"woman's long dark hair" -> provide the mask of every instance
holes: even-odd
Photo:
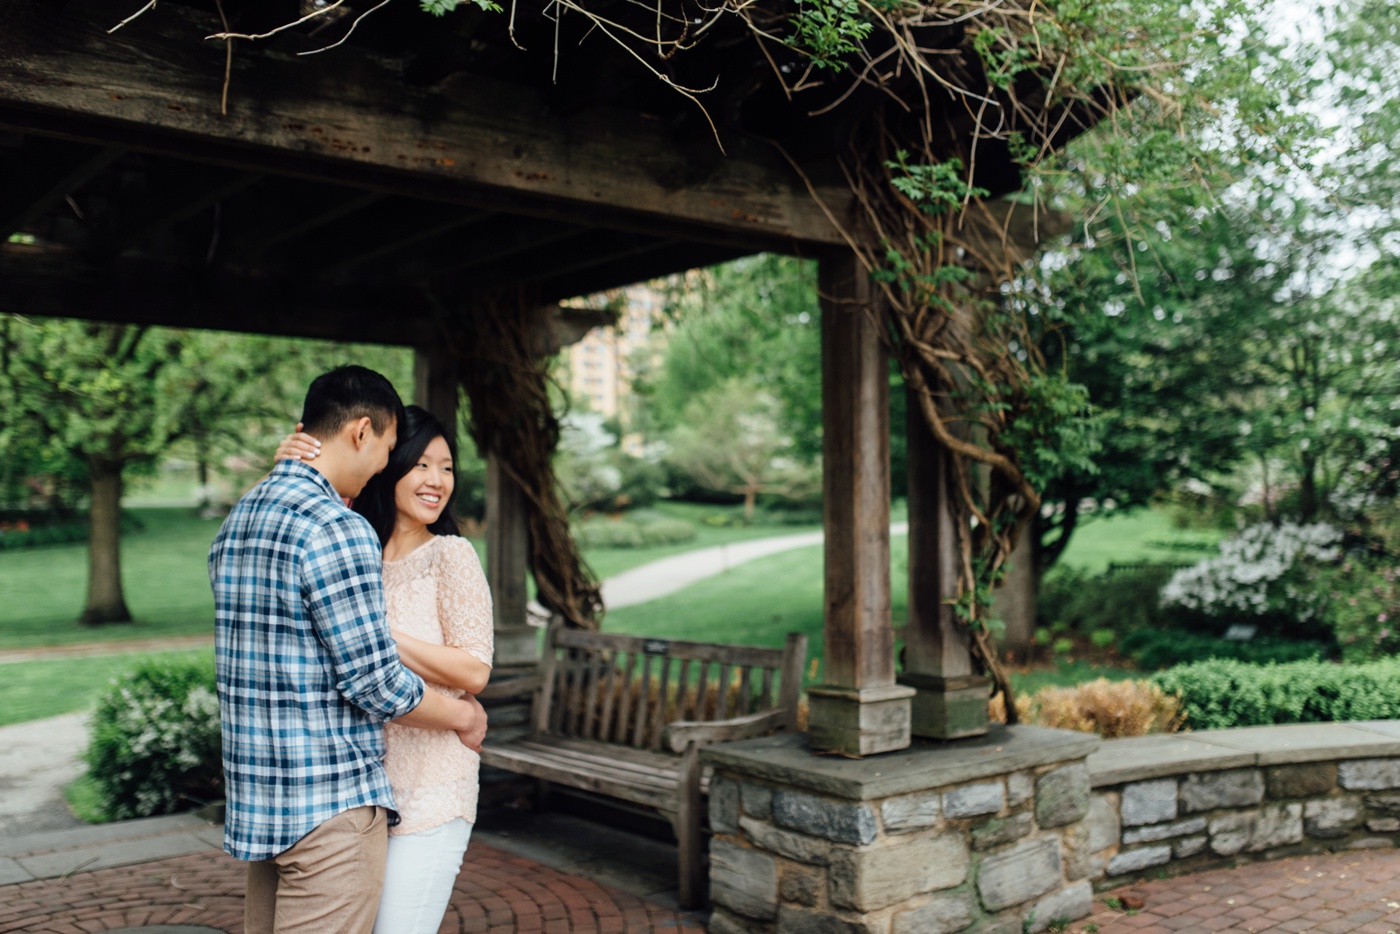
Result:
[[[444,437],[453,460],[453,491],[438,519],[427,527],[435,535],[460,535],[452,509],[456,493],[456,452],[453,437],[446,432],[438,419],[420,406],[406,406],[404,417],[398,422],[396,442],[384,470],[369,481],[353,505],[354,510],[366,517],[375,529],[382,546],[387,544],[394,528],[396,518],[395,489],[397,484],[419,461],[425,449],[435,437]]]

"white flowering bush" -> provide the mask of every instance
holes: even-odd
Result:
[[[1160,600],[1164,608],[1182,610],[1221,622],[1274,623],[1286,628],[1299,623],[1304,631],[1324,618],[1328,593],[1317,585],[1318,570],[1341,559],[1342,530],[1326,523],[1300,524],[1285,521],[1279,524],[1263,523],[1245,528],[1239,534],[1220,543],[1220,554],[1174,574],[1161,591]]]
[[[220,721],[212,660],[148,659],[128,674],[115,678],[96,704],[86,759],[90,775],[102,798],[102,809],[109,819],[118,820],[172,813],[223,798]]]

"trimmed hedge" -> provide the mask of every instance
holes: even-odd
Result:
[[[685,543],[696,538],[696,529],[691,523],[678,519],[660,517],[656,518],[643,518],[638,520],[597,518],[578,524],[575,528],[575,538],[581,546],[600,548],[642,548]]]
[[[1258,664],[1313,660],[1330,654],[1333,647],[1321,642],[1283,639],[1265,636],[1247,640],[1234,640],[1178,629],[1139,629],[1122,637],[1117,646],[1119,652],[1128,657],[1142,670],[1154,670],[1212,659],[1229,659]]]
[[[1278,724],[1400,719],[1400,659],[1390,659],[1364,664],[1342,665],[1318,661],[1255,665],[1222,658],[1175,667],[1152,675],[1151,680],[1169,694],[1178,694],[1187,726],[1193,729],[1215,729]]]

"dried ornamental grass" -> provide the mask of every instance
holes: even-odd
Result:
[[[1041,726],[1096,733],[1106,739],[1177,731],[1182,723],[1180,700],[1149,681],[1139,680],[1115,681],[1100,679],[1071,687],[1046,687],[1030,696],[1017,698],[1016,706],[1022,722]],[[995,720],[999,711],[992,709],[992,715]]]

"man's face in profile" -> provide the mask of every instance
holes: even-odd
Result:
[[[369,479],[383,471],[387,463],[389,455],[395,446],[397,435],[397,427],[396,420],[390,420],[383,433],[377,435],[371,426],[366,433],[366,442],[361,449],[361,464],[365,470],[360,479],[360,489],[353,495],[358,496]]]

